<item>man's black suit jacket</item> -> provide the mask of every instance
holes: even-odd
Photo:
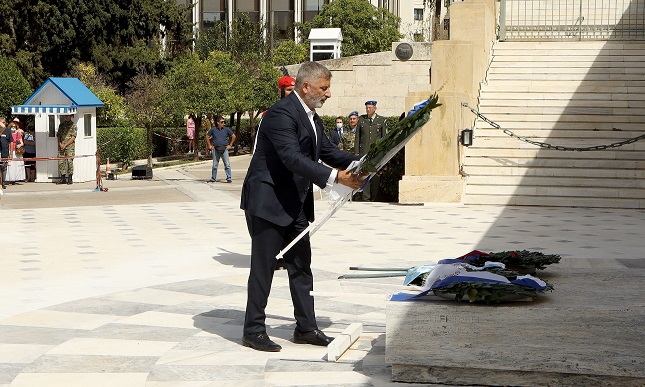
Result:
[[[330,131],[330,133],[329,138],[332,143],[333,144],[337,146],[339,145],[341,140],[339,130],[336,128],[335,128]]]
[[[257,145],[243,185],[241,199],[241,208],[251,215],[259,217],[279,226],[287,226],[295,220],[303,209],[310,222],[314,220],[313,191],[312,182],[324,189],[331,171],[330,166],[344,170],[358,157],[340,150],[332,144],[324,134],[322,120],[316,115],[314,119],[317,128],[313,128],[295,91],[271,107],[263,118],[258,135]],[[327,166],[317,161],[322,160]],[[316,129],[317,141],[314,134]]]

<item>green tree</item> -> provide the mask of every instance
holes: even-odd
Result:
[[[391,50],[391,44],[404,37],[399,32],[400,19],[384,8],[377,8],[364,0],[334,0],[328,4],[324,5],[321,12],[313,18],[311,22],[296,25],[303,37],[307,37],[312,28],[341,28],[343,37],[342,50],[343,57]]]
[[[255,129],[257,116],[272,105],[279,99],[279,95],[277,91],[277,81],[281,75],[280,71],[275,68],[268,60],[264,60],[257,54],[248,53],[239,60],[240,68],[238,79],[244,90],[242,97],[235,108],[237,114],[236,129],[236,136],[240,139],[240,119],[243,112],[249,116],[250,144],[252,150],[255,137]],[[238,144],[235,145],[235,153],[238,153]]]
[[[11,111],[11,106],[21,104],[31,95],[33,91],[29,84],[16,65],[11,59],[0,57],[0,116],[8,116]]]
[[[195,138],[199,138],[202,121],[202,117],[210,113],[222,114],[222,112],[231,112],[233,108],[228,94],[233,87],[234,80],[224,75],[221,62],[229,54],[218,52],[213,52],[205,60],[201,60],[197,54],[192,54],[185,57],[169,70],[164,79],[165,88],[171,92],[165,93],[161,105],[179,122],[184,122],[184,117],[192,113],[196,115],[195,123],[196,127]],[[198,148],[195,153],[195,159],[198,159]]]
[[[307,47],[303,44],[299,44],[292,40],[283,40],[272,52],[272,62],[274,66],[279,66],[302,63],[309,59]]]
[[[151,73],[164,72],[167,62],[161,54],[160,38],[166,38],[169,43],[168,54],[182,51],[180,47],[190,47],[193,26],[185,16],[187,8],[174,1],[158,0],[134,0],[130,1],[108,0],[51,0],[47,1],[3,0],[0,4],[0,14],[4,16],[0,27],[0,53],[5,56],[15,57],[19,67],[33,87],[39,86],[46,76],[59,76],[69,72],[77,62],[90,62],[122,90],[125,84],[140,71]]]
[[[250,21],[247,14],[233,20],[229,30],[226,22],[215,23],[212,29],[204,31],[197,40],[195,52],[202,58],[212,55],[213,51],[226,52],[228,59],[218,54],[220,70],[233,81],[228,95],[224,94],[221,98],[228,98],[230,110],[219,110],[219,112],[231,114],[231,125],[235,127],[236,138],[241,138],[241,115],[247,113],[250,119],[251,138],[254,139],[254,128],[257,114],[272,105],[279,97],[276,91],[276,85],[280,75],[279,71],[274,68],[271,62],[271,51],[266,39],[266,24],[262,21],[257,23]],[[234,153],[238,153],[239,143],[235,145]]]
[[[144,127],[146,131],[146,139],[148,162],[148,166],[152,168],[153,138],[153,130],[154,126],[164,119],[165,114],[162,102],[163,98],[167,91],[162,78],[158,76],[143,73],[136,76],[128,83],[129,90],[126,94],[127,107],[136,124]]]
[[[102,127],[111,126],[120,126],[129,125],[125,102],[125,98],[117,92],[116,87],[110,86],[108,83],[92,64],[88,63],[79,63],[70,70],[69,75],[77,78],[84,84],[104,103],[104,107],[97,109],[97,125]]]

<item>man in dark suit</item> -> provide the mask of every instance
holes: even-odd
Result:
[[[243,334],[243,344],[256,350],[277,352],[282,348],[270,339],[266,332],[266,309],[278,252],[307,227],[314,217],[313,183],[323,188],[330,183],[343,184],[355,190],[361,186],[360,176],[345,170],[358,157],[342,151],[335,147],[324,134],[322,121],[315,112],[331,95],[330,88],[331,72],[321,64],[307,61],[299,70],[294,91],[271,107],[263,118],[259,132],[257,145],[242,188],[241,208],[245,211],[248,229],[252,239],[250,275],[248,281],[248,295]],[[327,346],[333,340],[318,329],[314,309],[314,301],[310,293],[313,289],[313,277],[311,269],[311,246],[308,234],[292,247],[284,256],[288,274],[296,324],[294,343]]]
[[[335,118],[335,126],[329,133],[329,138],[332,143],[336,146],[340,148],[339,144],[341,143],[341,138],[343,137],[343,133],[346,129],[343,126],[343,118],[339,116]]]

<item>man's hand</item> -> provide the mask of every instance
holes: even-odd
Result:
[[[355,174],[350,171],[346,170],[339,170],[337,176],[337,182],[348,187],[352,188],[353,191],[361,187],[364,183],[364,177],[368,175],[364,174]]]

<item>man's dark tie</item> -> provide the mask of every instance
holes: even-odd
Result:
[[[314,113],[313,117],[314,125],[314,129],[316,133],[316,139],[318,136],[318,122],[321,120],[318,114],[316,113]]]

